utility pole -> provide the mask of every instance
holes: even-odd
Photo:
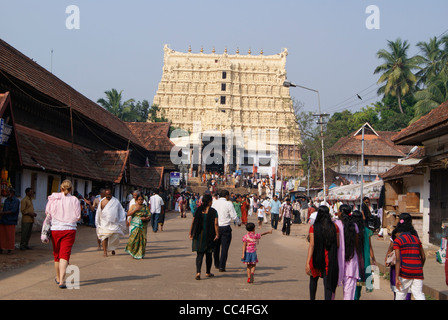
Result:
[[[307,171],[307,195],[308,199],[310,195],[310,172],[311,156],[309,155],[308,154]]]
[[[321,112],[320,99],[320,95],[318,90],[313,89],[295,84],[287,80],[285,80],[283,84],[284,87],[297,87],[317,93],[318,97],[318,104],[319,114],[315,114],[312,116],[316,116],[319,117],[319,121],[316,123],[321,125],[321,136],[322,158],[322,164],[323,184],[323,188],[324,202],[326,202],[326,191],[325,170],[325,157],[324,146],[323,125],[326,124],[326,123],[323,118],[329,116],[329,114],[322,114]]]
[[[324,202],[326,202],[326,188],[325,167],[325,161],[324,142],[323,125],[327,123],[323,121],[325,116],[326,117],[330,115],[329,114],[323,113],[321,113],[320,102],[320,97],[319,92],[317,92],[318,96],[319,104],[319,114],[312,114],[314,115],[312,116],[319,117],[319,120],[315,123],[319,125],[320,125],[321,144],[322,152],[322,159],[323,189],[323,194]]]
[[[363,197],[363,192],[364,182],[363,184],[364,176],[364,153],[365,135],[365,123],[362,127],[362,140],[361,163],[361,179],[360,184],[361,182],[360,189],[360,206],[359,210],[362,211]]]

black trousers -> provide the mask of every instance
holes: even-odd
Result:
[[[271,225],[273,229],[277,230],[278,223],[279,219],[279,215],[278,213],[276,214],[271,213]]]
[[[328,278],[325,272],[326,271],[322,272],[323,276],[324,292],[324,296],[325,300],[332,300],[334,294],[331,290],[330,285],[328,282]],[[318,283],[319,277],[313,278],[315,277],[310,276],[309,290],[310,292],[310,300],[315,300]]]
[[[197,252],[196,263],[197,273],[201,273],[202,266],[204,254],[206,257],[206,273],[210,275],[213,257],[212,256],[212,252]]]
[[[291,222],[291,218],[283,218],[283,222],[282,233],[285,233],[286,235],[290,235],[290,228]]]
[[[226,269],[226,263],[229,249],[232,238],[232,230],[230,226],[219,227],[219,238],[216,242],[216,246],[214,252],[214,263],[216,268],[221,269]]]

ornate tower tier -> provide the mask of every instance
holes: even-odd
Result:
[[[223,54],[217,54],[215,50],[210,54],[205,54],[202,48],[199,53],[193,53],[190,47],[186,53],[175,51],[164,45],[164,59],[163,74],[153,103],[159,106],[159,116],[163,116],[171,122],[173,127],[185,129],[192,133],[194,123],[200,122],[202,130],[217,130],[222,133],[228,130],[237,131],[278,130],[278,141],[279,149],[283,150],[298,144],[300,137],[296,122],[289,90],[283,86],[286,76],[286,59],[288,52],[285,48],[283,52],[273,55],[264,55],[262,51],[255,56],[250,50],[247,55],[241,55],[238,50],[233,54],[229,54],[226,49]]]

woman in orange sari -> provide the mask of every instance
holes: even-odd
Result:
[[[241,216],[242,214],[241,221],[242,219],[242,224],[247,224],[248,213],[249,205],[250,205],[248,200],[246,196],[243,196],[243,198],[241,204]]]

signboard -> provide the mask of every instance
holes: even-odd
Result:
[[[176,187],[180,185],[181,176],[180,172],[170,172],[170,185],[175,186],[177,186]]]
[[[4,119],[0,118],[0,145],[7,145],[12,131],[12,126],[11,126],[7,124],[6,123]]]

